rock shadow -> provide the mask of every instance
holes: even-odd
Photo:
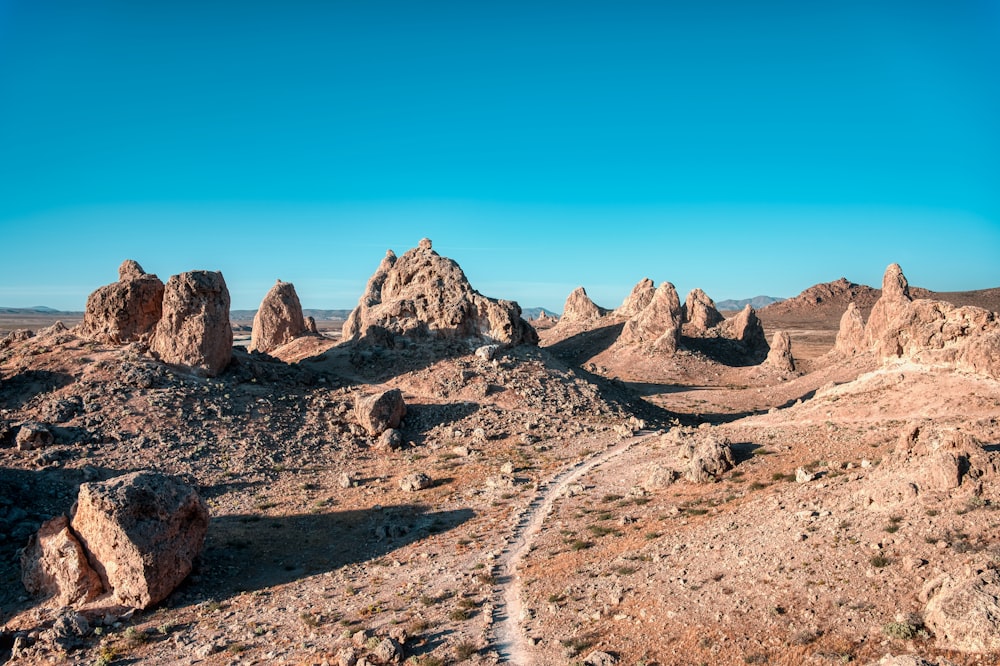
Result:
[[[41,370],[27,370],[8,377],[4,377],[0,385],[0,407],[12,410],[17,410],[22,408],[38,395],[56,390],[72,384],[75,380],[70,374]]]
[[[696,352],[711,361],[730,367],[747,367],[759,365],[767,358],[767,350],[761,350],[751,349],[739,341],[721,337],[709,337],[705,338],[682,336],[681,341],[681,347]]]
[[[212,519],[204,549],[195,572],[168,601],[171,605],[186,605],[208,600],[219,600],[242,593],[265,589],[338,569],[347,565],[377,560],[397,549],[431,535],[449,531],[474,517],[473,510],[429,511],[427,506],[406,504],[373,509],[279,516],[251,514],[221,516]]]
[[[564,362],[574,365],[580,365],[608,349],[616,342],[624,327],[624,323],[618,323],[578,333],[545,348],[545,349]]]

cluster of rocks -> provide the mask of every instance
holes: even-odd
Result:
[[[763,361],[770,351],[761,322],[750,305],[728,320],[720,313],[712,299],[701,289],[693,289],[682,305],[673,283],[663,282],[657,288],[651,279],[644,278],[636,285],[618,308],[610,311],[595,304],[588,296],[584,288],[580,287],[572,292],[565,302],[563,314],[556,326],[565,329],[590,329],[618,324],[622,327],[616,341],[617,345],[639,347],[668,354],[674,354],[681,345],[682,337],[701,339],[725,339],[733,342],[744,355],[755,358],[757,362]],[[774,355],[768,357],[766,363],[787,371],[794,370],[789,337],[777,331],[775,341],[780,348]]]
[[[88,298],[83,321],[79,329],[80,335],[108,344],[118,345],[140,343],[148,346],[152,353],[166,363],[187,367],[210,376],[218,375],[231,361],[233,336],[229,318],[230,296],[222,273],[209,271],[192,271],[173,276],[164,285],[156,275],[146,273],[136,261],[127,260],[119,267],[119,280],[94,291]]]
[[[103,482],[81,484],[72,517],[58,516],[44,523],[22,552],[22,582],[29,593],[49,598],[49,603],[58,607],[87,605],[98,601],[131,608],[144,609],[165,599],[189,573],[204,543],[209,521],[207,506],[194,489],[174,478],[150,472],[135,472]]]
[[[436,253],[430,240],[422,239],[418,246],[397,257],[390,249],[375,273],[370,279],[357,307],[352,311],[343,327],[343,341],[365,341],[391,347],[396,336],[474,339],[506,345],[537,344],[537,332],[521,316],[521,309],[516,302],[489,298],[474,290],[457,263]]]
[[[907,280],[898,264],[892,264],[885,270],[881,294],[865,323],[857,306],[852,303],[843,314],[836,340],[835,351],[844,356],[871,352],[879,359],[906,358],[925,363],[956,366],[994,377],[1000,377],[1000,321],[994,312],[974,306],[957,306],[944,301],[912,298]]]

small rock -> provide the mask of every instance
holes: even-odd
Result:
[[[796,483],[806,483],[812,481],[816,478],[816,475],[807,471],[804,467],[800,467],[796,469]]]
[[[54,438],[51,432],[43,424],[31,422],[23,424],[16,435],[16,443],[18,450],[25,451],[40,449],[49,446],[53,444]]]
[[[423,473],[414,473],[403,477],[400,482],[400,488],[404,491],[413,492],[429,488],[433,484],[431,477]]]

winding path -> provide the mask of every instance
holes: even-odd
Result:
[[[492,624],[495,648],[499,654],[501,663],[509,663],[523,666],[533,663],[527,639],[521,628],[523,609],[521,598],[522,586],[518,568],[521,560],[530,550],[547,516],[552,512],[555,502],[563,493],[567,487],[598,466],[625,452],[635,444],[647,437],[648,432],[625,440],[615,446],[576,463],[539,487],[536,495],[519,517],[506,547],[497,561],[496,568],[498,579],[493,609]]]

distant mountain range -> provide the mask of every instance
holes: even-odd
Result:
[[[768,305],[788,300],[784,298],[760,295],[752,298],[739,300],[729,299],[716,302],[716,309],[721,310],[731,311],[742,310],[748,304],[755,310],[759,310]]]
[[[61,311],[45,306],[33,306],[24,308],[0,307],[0,314],[20,315],[33,314],[62,314],[80,316],[84,314],[82,311]]]

